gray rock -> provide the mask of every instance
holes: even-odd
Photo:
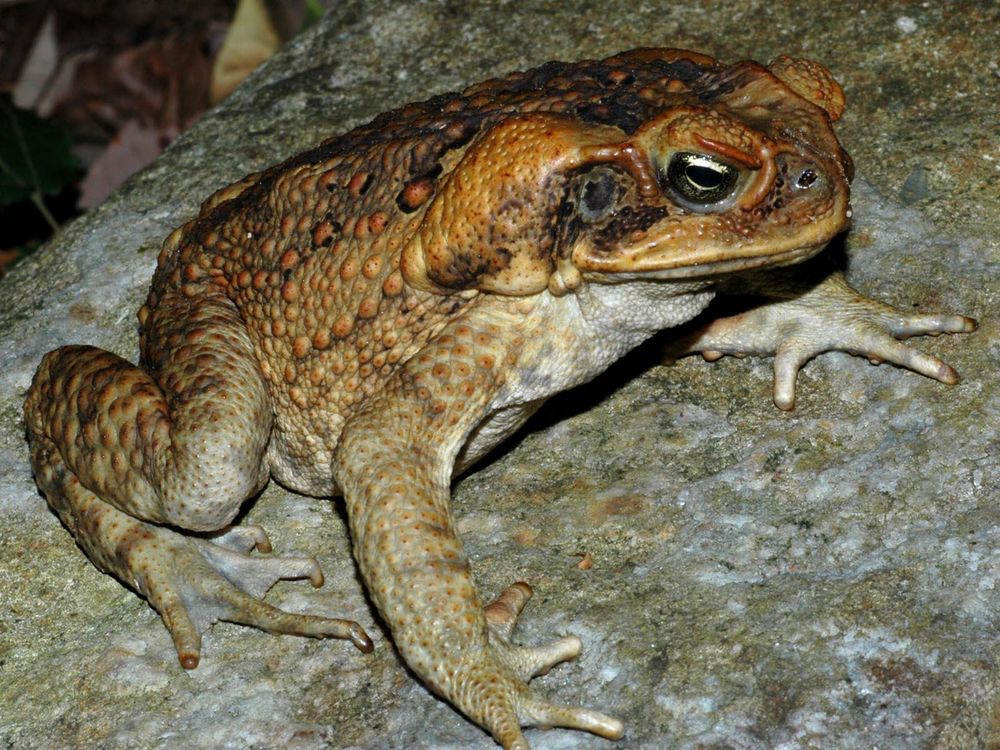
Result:
[[[488,737],[422,688],[402,666],[356,580],[340,502],[297,497],[272,484],[246,514],[271,532],[277,550],[315,553],[328,575],[324,589],[283,582],[268,597],[283,607],[358,619],[378,640],[375,654],[364,656],[345,643],[281,637],[220,623],[206,635],[201,667],[184,673],[155,611],[88,563],[37,492],[30,476],[19,404],[41,354],[63,343],[87,342],[135,357],[135,320],[161,239],[214,189],[403,102],[550,59],[598,56],[639,45],[687,46],[730,60],[788,53],[824,61],[846,87],[850,105],[840,130],[865,179],[857,183],[854,227],[845,251],[851,279],[865,291],[902,306],[959,311],[982,319],[979,333],[918,343],[956,365],[966,380],[954,388],[842,354],[824,355],[800,374],[797,411],[784,415],[770,404],[770,362],[762,360],[685,361],[661,368],[654,345],[637,352],[594,383],[548,405],[523,433],[457,485],[454,502],[482,591],[492,593],[521,578],[537,589],[518,633],[529,644],[569,631],[584,639],[584,656],[538,680],[542,690],[565,701],[591,704],[625,719],[629,732],[619,745],[571,731],[530,731],[534,748],[974,748],[1000,742],[995,716],[1000,595],[998,317],[998,71],[981,52],[997,47],[1000,16],[994,3],[813,5],[788,2],[642,3],[622,1],[461,5],[440,0],[426,3],[346,2],[270,62],[147,170],[0,282],[0,747],[323,748],[490,748]],[[927,186],[907,209],[891,201],[917,167],[926,170]]]

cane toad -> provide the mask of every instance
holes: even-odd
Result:
[[[368,590],[409,667],[506,748],[527,748],[523,725],[558,725],[620,738],[623,724],[597,711],[546,702],[529,687],[531,678],[580,653],[581,642],[570,636],[537,648],[515,645],[510,633],[532,589],[518,581],[484,607],[449,509],[449,482],[518,427],[547,397],[592,378],[647,337],[697,317],[716,294],[753,292],[763,303],[745,312],[704,325],[677,345],[688,352],[775,354],[774,402],[791,409],[797,370],[816,354],[836,348],[901,365],[948,384],[959,379],[951,367],[896,340],[910,336],[974,330],[974,320],[954,315],[912,315],[861,297],[836,273],[817,283],[797,281],[791,266],[815,255],[849,224],[852,164],[832,129],[844,106],[842,90],[822,66],[782,56],[767,66],[745,61],[729,66],[688,51],[644,48],[599,61],[548,64],[398,109],[216,193],[163,246],[146,304],[140,309],[141,357],[138,366],[93,347],[68,346],[46,355],[24,404],[34,471],[46,498],[94,564],[136,590],[163,616],[185,669],[198,666],[202,631],[219,618],[276,632],[349,639],[364,652],[373,648],[365,631],[354,622],[282,612],[262,600],[277,579],[307,577],[318,586],[323,577],[314,559],[273,557],[260,528],[229,525],[243,503],[273,477],[299,493],[345,496],[355,556]]]

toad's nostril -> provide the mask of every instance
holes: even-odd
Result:
[[[807,188],[814,184],[818,178],[817,172],[811,168],[805,168],[800,173],[796,181],[796,186],[800,188]]]

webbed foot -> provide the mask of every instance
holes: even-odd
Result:
[[[354,621],[290,613],[266,603],[261,597],[278,580],[308,578],[314,587],[322,586],[323,574],[316,560],[310,556],[256,556],[250,554],[254,549],[266,553],[271,551],[270,541],[259,526],[234,527],[213,537],[203,538],[183,535],[162,527],[143,524],[142,538],[131,540],[127,555],[129,568],[135,576],[135,585],[161,615],[172,636],[180,663],[186,669],[196,668],[200,659],[201,635],[214,622],[222,620],[253,626],[271,633],[347,639],[365,653],[373,651],[373,644],[363,628]]]

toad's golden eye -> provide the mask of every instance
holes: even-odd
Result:
[[[665,175],[667,185],[682,201],[686,206],[694,210],[711,207],[731,196],[739,180],[740,170],[709,155],[690,152],[676,152],[671,156]]]

